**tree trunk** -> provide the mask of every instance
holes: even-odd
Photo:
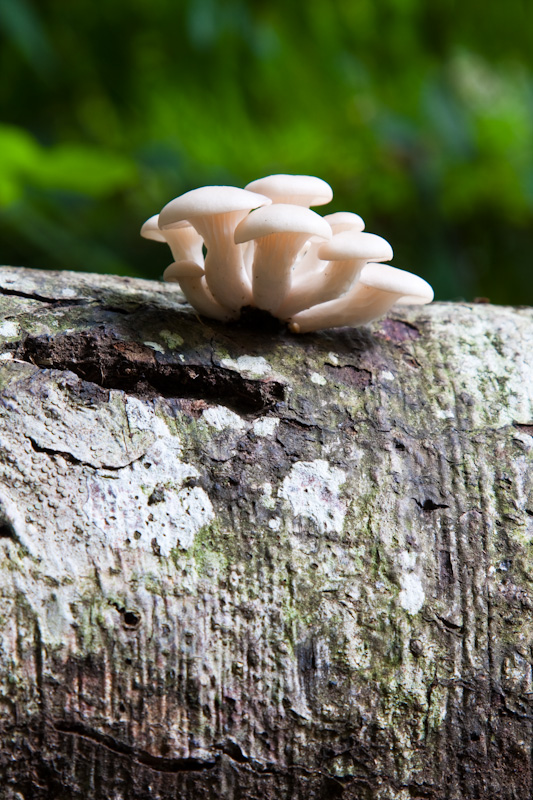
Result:
[[[261,315],[229,325],[197,318],[174,285],[122,278],[5,268],[0,271],[0,551],[0,797],[10,800],[194,800],[304,800],[523,799],[532,797],[533,525],[533,310],[447,303],[399,310],[368,328],[336,330],[296,338]]]

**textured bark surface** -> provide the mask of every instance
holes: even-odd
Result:
[[[279,799],[408,800],[532,797],[533,525],[533,310],[450,304],[398,311],[367,329],[332,331],[298,338],[260,321],[231,326],[198,319],[173,285],[117,278],[3,268],[0,275],[0,795],[9,800]]]

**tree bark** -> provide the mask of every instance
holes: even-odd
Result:
[[[532,795],[533,531],[533,310],[450,303],[398,310],[371,326],[296,337],[262,315],[226,325],[197,317],[173,285],[115,277],[6,268],[0,270],[0,797],[10,800],[282,799],[403,800],[529,799]]]

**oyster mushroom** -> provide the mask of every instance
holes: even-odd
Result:
[[[396,303],[402,299],[408,303],[425,304],[433,300],[433,291],[430,285],[420,277],[392,266],[368,262],[362,269],[358,280],[348,292],[340,297],[311,307],[293,316],[290,322],[290,329],[296,333],[304,333],[333,327],[362,325],[382,316]]]
[[[330,225],[334,234],[335,234],[345,231],[363,231],[365,227],[365,222],[358,214],[351,212],[335,212],[324,216]]]
[[[189,304],[195,308],[198,313],[213,319],[224,321],[235,319],[238,313],[230,311],[219,304],[213,297],[206,283],[203,268],[193,261],[182,260],[169,265],[162,276],[166,282],[178,282]]]
[[[146,221],[141,228],[140,234],[144,238],[169,244],[173,256],[176,261],[187,260],[191,260],[202,266],[204,265],[203,246],[203,239],[191,225],[185,220],[180,224],[174,228],[163,231],[159,228],[159,215],[155,214]]]
[[[205,261],[205,277],[209,288],[215,300],[223,306],[233,311],[238,311],[251,302],[251,287],[243,262],[243,248],[234,242],[233,234],[237,225],[251,210],[272,203],[268,197],[231,186],[207,186],[192,190],[169,202],[159,214],[159,226],[165,235],[168,230],[176,229],[184,220],[188,220],[198,233],[203,237],[207,250]]]
[[[308,276],[313,272],[322,270],[324,266],[318,255],[318,251],[322,243],[321,241],[311,241],[308,248],[302,253],[300,258],[296,261],[293,273],[293,279],[297,280],[304,274]],[[322,217],[329,223],[334,235],[341,232],[348,231],[352,231],[356,232],[363,231],[365,227],[364,221],[359,215],[352,212],[335,212]]]
[[[273,203],[279,203],[297,205],[307,207],[321,205],[329,203],[333,196],[332,188],[323,180],[314,176],[281,174],[277,174],[254,180],[245,187],[248,191],[257,192],[270,198]]]
[[[282,318],[287,318],[304,309],[316,304],[326,302],[347,292],[366,263],[391,260],[393,256],[393,250],[386,240],[374,234],[351,230],[345,230],[335,235],[329,242],[322,243],[318,248],[317,255],[324,265],[320,272],[314,272],[309,275],[301,274],[293,279],[293,283],[286,300],[277,311]]]
[[[290,287],[290,275],[294,259],[305,241],[312,235],[327,241],[331,236],[331,229],[321,216],[305,207],[279,203],[252,211],[235,229],[235,242],[242,243],[255,240],[255,249],[252,270],[252,279],[253,301],[258,308],[266,310],[275,315]]]

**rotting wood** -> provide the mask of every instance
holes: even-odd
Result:
[[[299,338],[250,314],[240,326],[198,319],[173,285],[107,276],[0,269],[0,738],[0,797],[9,800],[275,799],[430,800],[519,799],[532,797],[533,510],[533,310],[450,303],[398,310],[366,329],[329,331]]]

